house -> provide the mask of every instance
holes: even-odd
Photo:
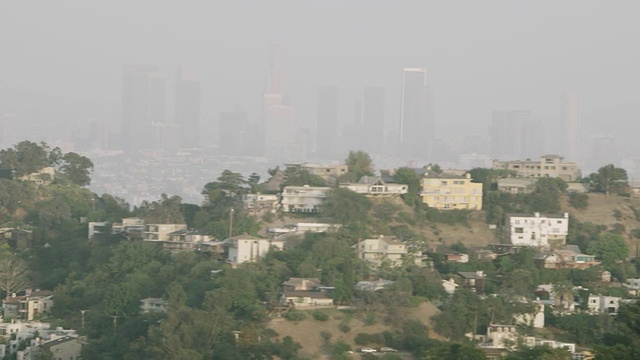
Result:
[[[565,314],[573,313],[578,304],[575,302],[574,295],[575,288],[566,289],[558,288],[552,284],[541,284],[537,287],[536,294],[539,296],[544,296],[548,293],[548,300],[536,300],[540,303],[551,307],[556,313]]]
[[[285,291],[282,295],[280,300],[280,304],[298,308],[301,307],[328,307],[333,306],[333,299],[324,292],[318,291]]]
[[[287,234],[303,234],[307,232],[320,233],[327,232],[336,232],[342,227],[341,224],[323,223],[296,223],[292,224],[288,224],[281,228],[268,228],[267,233],[273,236],[277,236]]]
[[[332,189],[329,187],[313,187],[306,185],[302,186],[288,186],[284,187],[281,196],[282,211],[287,212],[295,212],[312,213],[319,212],[322,204],[328,193]]]
[[[469,261],[469,256],[468,254],[456,253],[447,253],[449,254],[444,254],[444,256],[445,260],[449,262],[468,263]]]
[[[392,267],[396,267],[401,265],[404,258],[410,255],[414,256],[417,254],[409,254],[408,249],[406,244],[398,240],[392,236],[387,236],[381,235],[376,238],[366,239],[358,242],[355,246],[358,253],[358,258],[367,261],[375,266],[379,266],[386,262]],[[415,261],[418,262],[420,259],[416,257]]]
[[[581,169],[576,163],[568,162],[564,162],[564,157],[557,155],[545,155],[534,161],[530,160],[502,161],[494,160],[493,165],[493,169],[511,170],[516,172],[519,177],[528,178],[537,178],[546,177],[559,178],[568,182],[573,182],[581,177]]]
[[[40,315],[45,314],[50,312],[53,305],[53,292],[48,290],[40,290],[32,291],[28,290],[24,296],[15,296],[15,294],[3,300],[3,314],[4,318],[9,318],[29,320],[37,319]]]
[[[359,281],[354,287],[355,290],[364,291],[377,291],[389,287],[395,282],[393,281],[380,278],[378,280],[372,281]]]
[[[470,289],[474,292],[479,294],[483,294],[485,285],[486,277],[483,271],[479,270],[478,271],[468,272],[457,272],[457,274],[461,279],[463,286]]]
[[[158,312],[165,313],[167,312],[168,301],[160,298],[147,298],[140,300],[141,305],[140,306],[140,314],[154,313]]]
[[[421,183],[422,190],[421,194],[422,200],[427,206],[441,210],[451,210],[455,209],[470,210],[482,210],[483,184],[472,182],[471,175],[467,173],[464,175],[440,174],[429,174],[422,178]]]
[[[446,293],[447,292],[449,294],[454,294],[456,290],[457,287],[459,287],[459,285],[455,283],[454,279],[452,278],[448,280],[444,279],[442,279],[442,285]]]
[[[155,242],[159,241],[164,243],[170,239],[170,234],[178,231],[187,229],[187,224],[147,224],[143,236],[143,241]]]
[[[505,235],[511,244],[516,245],[534,246],[540,248],[548,248],[552,247],[557,248],[565,245],[568,233],[569,217],[568,213],[553,215],[541,215],[539,212],[532,215],[520,214],[507,214],[505,217]]]
[[[241,235],[235,237],[229,238],[225,240],[225,245],[227,249],[227,260],[233,265],[237,265],[248,262],[254,262],[263,257],[270,251],[273,249],[283,250],[284,246],[283,240],[258,238],[250,235]]]
[[[588,311],[592,314],[609,314],[613,315],[617,314],[621,300],[620,297],[609,296],[599,295],[589,295],[587,306]]]
[[[204,244],[209,244],[214,241],[214,237],[197,230],[181,229],[168,234],[168,240],[163,243],[163,249],[168,252],[173,253],[184,251],[188,251],[203,250]],[[221,252],[223,252],[221,247]]]
[[[75,360],[82,359],[82,348],[85,343],[86,342],[77,337],[67,336],[47,341],[41,344],[40,345],[38,350],[51,354],[51,359],[62,360]]]
[[[96,236],[105,235],[111,234],[111,223],[106,221],[102,221],[100,222],[88,222],[88,230],[87,239],[91,240],[95,238]]]
[[[630,294],[636,296],[640,295],[640,278],[638,279],[627,279],[624,285],[628,290]]]
[[[334,181],[340,176],[348,173],[348,165],[343,164],[325,165],[313,163],[303,163],[301,164],[285,164],[287,170],[292,169],[298,170],[305,171],[312,175],[318,176],[322,178],[326,181]]]
[[[512,178],[502,178],[497,180],[497,189],[500,191],[509,193],[514,194],[527,194],[532,193],[535,188],[536,180],[534,179]]]
[[[484,348],[494,348],[505,349],[515,347],[520,336],[519,335],[517,325],[488,324],[486,335],[479,335],[477,336],[481,341],[479,345]]]
[[[521,325],[530,326],[534,328],[544,328],[545,324],[545,304],[538,300],[533,303],[534,307],[534,311],[530,313],[514,314],[514,319],[515,323]]]
[[[590,267],[599,265],[601,263],[595,260],[595,256],[591,255],[583,254],[577,245],[566,245],[564,249],[559,249],[543,252],[536,255],[535,260],[539,268],[554,269],[563,269],[567,268],[572,269],[585,269]]]
[[[125,236],[129,239],[142,239],[146,228],[144,220],[136,217],[131,218],[123,218],[121,223],[116,223],[112,224],[111,229],[113,234],[121,234]]]
[[[246,194],[242,196],[243,209],[250,215],[259,216],[268,213],[274,213],[277,211],[279,204],[279,199],[278,195],[272,194]]]
[[[288,305],[292,307],[329,306],[333,306],[333,299],[326,294],[326,291],[331,288],[322,286],[319,279],[315,278],[291,278],[282,283],[282,295],[280,301],[281,305]]]
[[[33,238],[33,232],[29,230],[26,230],[14,228],[0,228],[0,239],[5,241],[9,246],[15,249],[23,249],[29,247]]]
[[[405,194],[408,192],[408,185],[404,184],[390,183],[385,182],[381,177],[369,176],[362,176],[360,180],[356,183],[345,183],[338,185],[342,188],[346,188],[354,192],[368,196],[374,196],[378,197],[383,196],[395,196]]]
[[[318,290],[321,286],[321,281],[317,278],[288,278],[290,279],[282,283],[282,287],[283,291],[311,291]]]

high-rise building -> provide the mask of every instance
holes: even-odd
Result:
[[[219,135],[220,141],[219,143],[220,153],[224,155],[237,156],[246,155],[245,151],[246,149],[245,145],[249,145],[247,140],[249,140],[247,132],[248,128],[248,117],[246,113],[237,110],[234,112],[224,112],[220,114],[219,129]]]
[[[338,124],[338,88],[333,86],[320,87],[318,94],[318,107],[316,135],[316,146],[318,156],[322,158],[334,158],[337,154],[337,148]]]
[[[618,150],[616,144],[615,138],[611,136],[595,136],[593,139],[593,145],[592,154],[588,166],[590,168],[596,169],[609,164],[620,165],[620,160],[618,156]]]
[[[278,41],[270,45],[269,50],[269,57],[266,78],[265,91],[263,98],[262,130],[264,135],[264,155],[276,159],[285,160],[295,154],[299,154],[299,147],[300,143],[296,136],[296,126],[295,109],[283,102],[284,94],[284,78],[282,46]]]
[[[91,121],[90,126],[89,134],[90,150],[109,150],[109,129],[107,121]]]
[[[430,145],[435,138],[435,120],[432,95],[427,83],[427,74],[425,68],[404,68],[402,74],[401,107],[399,134],[400,149],[403,156],[426,159],[429,157],[429,151]]]
[[[385,123],[385,89],[381,87],[366,87],[364,93],[362,121],[363,150],[373,154],[378,154],[383,150]]]
[[[192,72],[184,68],[180,67],[177,72],[176,81],[176,123],[179,127],[179,145],[183,148],[195,148],[199,147],[200,124],[200,106],[201,84]]]
[[[578,93],[568,93],[564,95],[563,107],[564,113],[564,128],[566,149],[565,150],[565,157],[570,161],[580,161],[581,156],[580,152],[581,148],[580,136],[581,106],[581,95]]]
[[[491,144],[491,155],[492,159],[509,160],[517,160],[522,158],[523,154],[523,132],[524,124],[531,122],[531,113],[528,111],[494,111],[492,117],[492,122],[490,130]]]
[[[161,123],[165,121],[165,83],[163,78],[159,75],[157,67],[145,65],[133,65],[124,67],[123,74],[122,101],[122,123],[121,130],[124,149],[131,151],[149,149],[153,147],[152,139],[148,135],[151,130],[151,124],[155,122]]]
[[[522,133],[521,152],[520,157],[523,159],[534,159],[544,155],[545,153],[544,149],[545,133],[545,128],[542,122],[543,121],[530,119],[524,121],[522,125]]]

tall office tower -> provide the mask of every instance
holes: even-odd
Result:
[[[522,125],[522,134],[521,153],[520,155],[522,159],[537,159],[545,154],[544,148],[545,134],[545,128],[543,122],[539,120],[533,120],[529,119],[524,121]]]
[[[569,161],[580,161],[581,159],[580,153],[581,147],[580,135],[581,107],[581,95],[578,93],[568,93],[564,95],[563,107],[564,109],[564,118],[565,150],[565,158]]]
[[[337,139],[338,133],[337,129],[338,125],[338,88],[333,86],[324,86],[319,89],[318,95],[316,137],[316,147],[318,157],[330,159],[337,155]]]
[[[363,109],[362,118],[362,123],[363,149],[371,154],[380,154],[383,148],[384,141],[385,115],[385,89],[381,87],[366,87],[364,93]]]
[[[523,140],[523,125],[531,121],[531,113],[528,111],[493,111],[492,124],[490,129],[491,143],[491,155],[492,159],[509,160],[516,160],[522,158]]]
[[[195,148],[199,147],[200,124],[200,109],[201,83],[197,79],[193,72],[180,66],[177,71],[176,82],[176,123],[179,127],[179,145],[183,148]]]
[[[264,155],[268,157],[285,161],[299,150],[299,143],[296,138],[296,128],[295,109],[283,103],[284,93],[284,78],[282,46],[279,42],[270,43],[268,64],[266,77],[265,92],[263,96],[262,129],[264,141]]]
[[[236,112],[224,112],[220,114],[219,123],[220,153],[224,155],[237,156],[247,155],[245,145],[250,145],[247,143],[248,121],[248,117],[246,113],[236,109]]]
[[[176,135],[179,131],[179,126],[175,124],[155,123],[151,123],[151,131],[149,135],[152,141],[151,146],[149,150],[160,151],[171,153],[174,153],[178,151],[180,146],[179,141],[181,140]]]
[[[91,121],[89,131],[90,150],[109,150],[109,130],[107,122],[103,121]]]
[[[121,129],[124,149],[130,151],[149,149],[154,146],[150,134],[152,122],[165,122],[165,100],[164,93],[165,89],[164,80],[158,73],[157,66],[134,65],[124,67],[123,74],[122,101],[122,125]]]
[[[399,132],[399,136],[401,155],[424,159],[428,159],[429,155],[429,149],[435,138],[435,121],[432,95],[427,83],[427,76],[425,68],[404,68],[402,74],[401,108]]]

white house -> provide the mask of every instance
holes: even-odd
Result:
[[[449,294],[454,294],[456,290],[459,285],[455,283],[454,279],[450,278],[452,279],[446,280],[447,279],[442,279],[442,285],[446,293],[447,292]]]
[[[624,285],[628,290],[631,295],[637,296],[640,292],[640,278],[636,279],[627,279],[625,284]]]
[[[521,324],[527,326],[531,326],[535,328],[544,328],[545,324],[545,306],[543,302],[539,301],[536,301],[533,303],[534,307],[534,311],[530,313],[514,314],[514,319],[516,324]]]
[[[404,184],[391,183],[387,183],[380,177],[368,176],[364,176],[356,183],[345,183],[338,185],[342,188],[346,188],[357,193],[364,194],[368,196],[389,196],[406,194],[408,191],[408,185]]]
[[[328,193],[332,189],[329,187],[313,187],[306,185],[302,186],[288,186],[284,187],[281,197],[282,210],[285,212],[304,212],[308,213],[319,212],[322,204]]]
[[[505,231],[507,237],[513,245],[518,245],[533,246],[541,248],[558,247],[565,245],[568,233],[569,217],[568,212],[561,215],[541,215],[539,212],[532,215],[516,214],[507,214],[505,221]]]
[[[165,242],[170,240],[170,234],[178,231],[187,229],[187,224],[147,224],[143,237],[144,241],[161,241]]]
[[[284,242],[282,240],[272,239],[265,239],[247,235],[242,235],[234,237],[225,240],[225,246],[227,247],[228,255],[227,259],[231,264],[236,265],[248,262],[254,262],[263,257],[272,249],[277,249],[282,250],[284,246]]]
[[[589,312],[593,314],[609,314],[613,315],[617,314],[619,307],[621,299],[620,297],[607,296],[601,295],[590,295],[588,299],[587,307]]]
[[[141,300],[140,299],[141,304],[140,307],[140,311],[142,314],[158,312],[166,313],[167,311],[168,301],[160,298],[146,298]]]
[[[386,261],[393,267],[398,266],[402,264],[403,257],[410,255],[406,244],[398,240],[392,236],[385,236],[381,235],[377,238],[369,239],[364,239],[355,245],[359,258],[367,261],[377,266],[379,266]],[[415,261],[419,262],[420,258],[416,258]]]
[[[275,213],[278,207],[279,200],[278,195],[272,194],[246,194],[242,196],[243,207],[249,214],[254,215],[261,215],[267,213]]]

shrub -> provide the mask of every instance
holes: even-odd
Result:
[[[306,314],[304,312],[296,310],[290,310],[283,314],[284,318],[290,321],[300,321],[305,319],[306,318]]]
[[[588,200],[589,196],[585,193],[582,193],[573,192],[569,193],[569,205],[574,208],[582,210],[582,209],[586,209],[588,206]]]
[[[348,333],[351,329],[348,324],[343,323],[339,325],[340,332],[341,331],[345,333]]]
[[[312,314],[313,319],[314,319],[318,321],[326,321],[329,319],[329,315],[323,312],[319,311],[314,311]]]

